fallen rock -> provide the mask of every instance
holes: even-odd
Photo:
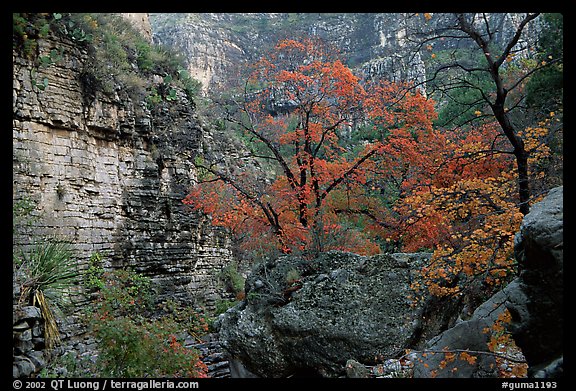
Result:
[[[23,306],[21,307],[17,307],[13,313],[13,323],[15,324],[20,322],[24,320],[29,320],[36,321],[42,318],[41,312],[39,307],[33,306]]]
[[[330,252],[310,261],[294,256],[284,256],[275,261],[256,265],[246,282],[246,299],[237,306],[230,309],[222,316],[219,331],[223,346],[234,360],[238,360],[248,372],[260,377],[314,376],[334,377],[346,375],[346,359],[351,357],[364,364],[376,363],[377,358],[398,357],[411,342],[421,325],[420,308],[414,305],[410,297],[412,293],[410,286],[422,264],[431,257],[429,253],[406,254],[386,254],[368,257],[348,253]]]
[[[362,364],[353,359],[348,359],[345,366],[346,372],[347,378],[368,378],[370,375],[370,371]]]

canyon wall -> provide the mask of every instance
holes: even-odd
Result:
[[[422,80],[424,68],[420,57],[405,59],[405,52],[399,51],[405,43],[405,14],[371,14],[349,13],[332,14],[306,13],[291,14],[283,13],[213,13],[175,14],[150,14],[154,42],[173,47],[184,54],[188,61],[190,73],[203,84],[204,92],[226,88],[227,83],[238,75],[239,67],[256,60],[279,40],[284,38],[297,39],[303,36],[319,36],[337,48],[350,67],[359,69],[365,67],[364,71],[368,73],[381,72],[396,78],[406,79],[411,76]]]
[[[55,237],[71,241],[81,267],[86,267],[87,260],[96,252],[103,256],[107,268],[129,267],[150,277],[156,282],[161,294],[177,300],[211,306],[219,296],[214,274],[232,258],[229,243],[224,232],[210,226],[206,219],[186,209],[182,202],[196,174],[192,162],[202,142],[203,130],[194,110],[194,105],[181,90],[174,102],[163,101],[151,108],[143,101],[118,88],[111,97],[98,91],[89,91],[85,70],[88,57],[85,49],[70,40],[52,37],[38,41],[38,56],[48,56],[56,48],[60,54],[59,60],[45,67],[13,52],[13,203],[25,200],[37,206],[30,217],[34,220],[31,228],[19,230],[13,240],[15,248],[27,245],[32,237]]]
[[[345,64],[366,78],[385,78],[389,80],[422,83],[433,73],[432,54],[442,50],[449,50],[473,44],[469,41],[453,36],[422,45],[427,33],[456,24],[454,15],[446,13],[427,14],[423,13],[161,13],[150,13],[154,42],[174,48],[185,55],[191,74],[202,83],[204,92],[226,88],[228,82],[237,78],[239,67],[256,60],[281,39],[297,39],[304,36],[320,37],[338,49]],[[491,32],[493,42],[496,46],[511,38],[523,15],[512,13],[490,13],[485,16],[495,30]],[[520,41],[516,47],[525,49],[535,42]],[[526,36],[536,38],[536,24]],[[484,21],[479,13],[475,22],[482,26]]]

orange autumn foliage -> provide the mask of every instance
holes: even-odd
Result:
[[[264,180],[249,172],[230,174],[208,164],[198,165],[208,174],[191,190],[184,203],[211,216],[213,225],[225,227],[238,239],[241,249],[262,254],[340,250],[368,255],[377,253],[392,246],[407,252],[425,250],[433,252],[432,259],[421,271],[423,278],[415,290],[444,296],[464,293],[471,281],[479,279],[496,290],[514,270],[513,237],[523,219],[518,207],[517,174],[513,154],[497,123],[490,122],[453,130],[436,129],[432,124],[436,117],[435,102],[405,84],[386,82],[361,82],[332,51],[312,40],[283,40],[268,55],[253,64],[245,89],[245,100],[238,107],[238,116],[229,119],[244,133],[260,156],[273,163],[270,180]],[[544,141],[548,124],[542,123],[521,133],[530,156],[531,174],[535,179],[540,175],[538,162],[544,160],[549,152]],[[348,138],[360,132],[362,126],[366,135],[360,142],[350,143]]]
[[[488,344],[489,351],[497,354],[496,359],[496,365],[498,366],[499,376],[507,378],[527,377],[528,365],[526,362],[511,361],[506,359],[506,357],[517,356],[521,351],[516,344],[512,336],[508,330],[508,326],[513,321],[510,313],[506,308],[498,317],[492,326],[484,329],[483,332],[490,334],[490,340]]]
[[[266,57],[255,63],[248,79],[250,91],[240,109],[242,116],[233,120],[275,164],[274,179],[268,184],[250,175],[233,177],[214,168],[201,167],[211,173],[209,179],[197,185],[183,202],[211,216],[213,224],[225,227],[242,239],[241,244],[245,250],[276,249],[283,252],[340,250],[372,255],[381,251],[377,240],[383,229],[386,209],[378,192],[371,184],[384,172],[391,175],[401,159],[396,155],[415,149],[414,133],[430,132],[435,115],[432,103],[418,93],[406,93],[399,98],[403,86],[391,84],[361,85],[358,77],[328,50],[314,40],[284,40]],[[368,122],[374,127],[386,128],[387,135],[358,144],[352,152],[342,140],[360,123]]]
[[[514,247],[514,235],[518,231],[523,215],[519,212],[516,190],[517,175],[514,162],[501,139],[496,125],[490,122],[475,128],[451,132],[433,131],[435,143],[439,148],[435,151],[427,149],[428,167],[421,166],[423,175],[411,184],[411,193],[397,203],[396,210],[400,217],[399,239],[403,240],[405,251],[415,251],[424,248],[433,250],[431,262],[421,270],[424,285],[415,286],[416,290],[429,292],[435,295],[442,296],[464,293],[473,279],[479,279],[496,289],[507,281],[507,277],[515,270]],[[524,135],[527,148],[530,152],[531,174],[533,178],[539,178],[538,163],[548,155],[549,151],[542,139],[547,133],[547,128],[527,128]]]

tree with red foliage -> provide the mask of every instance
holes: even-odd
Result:
[[[212,164],[200,163],[196,165],[205,175],[183,202],[212,216],[212,224],[226,227],[236,234],[244,236],[245,247],[266,246],[288,253],[297,250],[322,251],[336,249],[368,254],[378,253],[380,249],[373,232],[386,226],[382,199],[372,184],[376,178],[390,173],[401,160],[393,157],[414,147],[419,133],[432,131],[431,122],[434,117],[433,105],[418,93],[409,93],[395,84],[381,84],[364,87],[356,76],[329,50],[315,40],[306,39],[302,41],[286,40],[279,42],[271,53],[255,64],[245,86],[243,102],[237,106],[237,112],[227,118],[239,127],[252,143],[253,157],[273,163],[273,178],[269,183],[249,172],[238,174],[228,173]],[[361,122],[382,130],[380,135],[371,140],[366,140],[352,148],[342,141]]]

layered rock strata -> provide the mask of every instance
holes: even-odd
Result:
[[[27,220],[34,224],[18,227],[12,243],[15,249],[26,251],[35,241],[56,238],[70,242],[80,270],[87,269],[90,257],[96,253],[101,255],[106,269],[130,268],[151,278],[160,299],[168,298],[194,306],[210,308],[223,293],[217,284],[216,274],[232,257],[228,236],[221,230],[211,227],[207,219],[188,209],[181,203],[196,175],[193,160],[202,144],[203,128],[195,112],[194,105],[182,91],[178,90],[176,100],[163,101],[150,108],[143,99],[118,87],[111,95],[92,89],[87,74],[90,58],[86,48],[66,38],[53,36],[38,41],[38,56],[48,57],[57,50],[58,58],[46,66],[38,66],[36,62],[13,52],[13,203],[26,202],[35,206]],[[63,341],[70,344],[79,344],[79,350],[90,345],[78,320],[73,313],[60,321]],[[25,341],[26,334],[19,333],[15,341]],[[28,375],[24,367],[17,374]]]

